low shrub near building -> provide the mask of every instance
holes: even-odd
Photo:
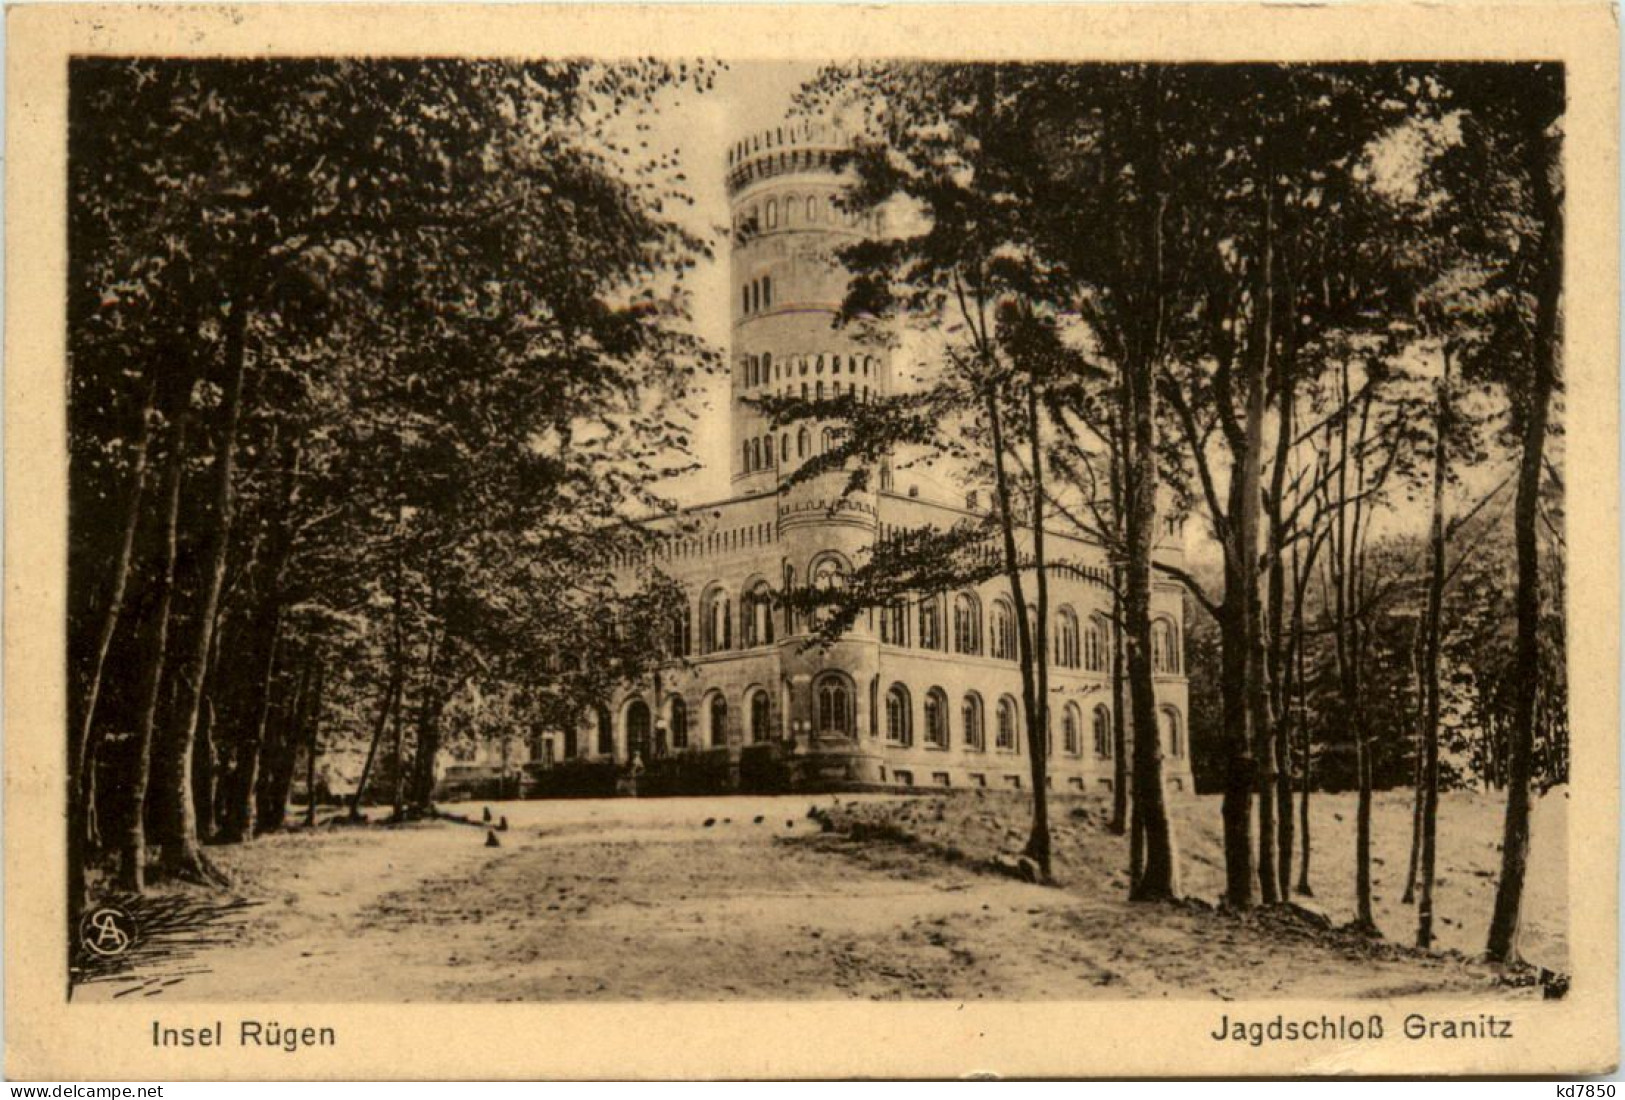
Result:
[[[745,746],[741,751],[740,768],[740,790],[747,793],[775,794],[788,792],[791,788],[791,771],[787,755],[779,744],[769,742]]]
[[[638,780],[638,795],[644,797],[699,795],[728,793],[730,789],[729,753],[726,747],[699,751],[682,752],[653,759]]]
[[[617,792],[617,785],[621,770],[613,761],[593,759],[576,759],[563,761],[550,767],[529,770],[528,796],[538,798],[586,798],[613,797]]]

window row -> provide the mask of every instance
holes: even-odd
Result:
[[[772,281],[770,276],[763,276],[745,283],[741,288],[742,296],[742,312],[749,315],[772,307]]]
[[[880,639],[883,644],[978,656],[984,653],[983,605],[975,593],[961,592],[953,598],[950,622],[944,622],[944,598],[934,595],[911,604],[901,599],[878,609]],[[1109,668],[1111,628],[1105,616],[1093,615],[1082,621],[1072,607],[1064,605],[1055,612],[1052,646],[1054,667],[1104,673]],[[713,584],[701,594],[699,652],[705,654],[735,649],[733,605],[728,591]],[[766,581],[757,581],[745,592],[739,604],[738,637],[741,649],[774,643],[773,592]],[[986,653],[995,659],[1018,660],[1014,611],[1007,598],[994,599],[986,636]],[[1152,622],[1152,663],[1155,674],[1177,674],[1181,670],[1177,627],[1171,619],[1161,616]],[[670,649],[673,656],[690,656],[694,646],[689,610],[685,605],[673,622]],[[845,568],[836,557],[825,555],[813,565],[813,586],[828,587],[839,584]],[[773,437],[765,436],[745,444],[744,464],[747,472],[772,461]],[[803,427],[798,434],[797,455],[805,458],[810,448],[810,433]],[[832,429],[824,429],[820,442],[825,452],[839,441]],[[1036,641],[1036,608],[1028,606],[1029,629]],[[794,570],[786,568],[786,590],[795,588]],[[785,631],[794,633],[793,615],[786,609]]]
[[[816,195],[799,196],[793,194],[781,198],[769,198],[765,202],[753,204],[739,215],[738,230],[743,237],[758,232],[801,226],[838,225],[878,232],[883,224],[880,212],[841,211],[833,199]]]
[[[682,696],[672,695],[664,703],[664,726],[655,723],[649,703],[637,697],[623,705],[626,757],[641,753],[646,758],[670,750],[727,746],[732,713],[724,693],[713,689],[704,696],[696,714]],[[856,736],[855,690],[845,673],[824,672],[813,680],[811,701],[814,732],[824,736]],[[885,694],[882,731],[887,741],[903,748],[915,744],[914,712],[908,687],[894,682]],[[945,751],[954,747],[948,696],[940,687],[927,690],[921,712],[923,745]],[[748,689],[740,716],[742,740],[761,744],[777,736],[770,696],[764,687]],[[1019,755],[1025,747],[1020,707],[1012,696],[998,698],[993,717],[993,750]],[[982,697],[972,690],[961,698],[958,716],[960,747],[969,752],[987,752],[987,722]],[[1060,711],[1060,753],[1073,758],[1085,755],[1083,709],[1069,701]],[[1088,724],[1089,748],[1098,759],[1114,758],[1115,738],[1110,710],[1102,703],[1091,711]],[[1161,707],[1158,713],[1160,747],[1172,759],[1186,754],[1180,715],[1173,707]],[[598,755],[614,755],[617,749],[607,709],[596,710]],[[1053,734],[1046,739],[1046,755],[1053,757],[1057,748]],[[565,755],[575,755],[574,736],[566,739]]]
[[[878,361],[874,356],[849,354],[793,354],[780,357],[776,362],[771,352],[765,352],[760,355],[742,356],[740,367],[744,385],[751,387],[801,376],[830,374],[839,375],[845,372],[852,375],[868,377],[878,372]]]
[[[887,741],[904,747],[915,744],[914,715],[909,688],[896,682],[886,692],[883,731]],[[944,750],[953,748],[949,699],[941,687],[927,690],[921,714],[923,719],[922,744]],[[961,700],[959,710],[960,745],[968,752],[987,752],[987,726],[983,700],[977,692],[969,692]],[[995,708],[993,726],[995,751],[1021,753],[1023,742],[1021,712],[1014,698],[1007,695],[999,698]],[[1100,704],[1091,713],[1088,730],[1091,751],[1097,758],[1112,759],[1115,752],[1115,738],[1110,709]],[[1085,728],[1082,711],[1076,703],[1066,703],[1060,713],[1061,752],[1068,756],[1083,756]],[[1158,716],[1163,751],[1178,758],[1185,751],[1177,712],[1172,708],[1163,708]],[[1052,757],[1056,751],[1053,730],[1046,740],[1046,753]]]
[[[779,452],[777,463],[788,463],[792,458],[803,459],[830,451],[840,440],[840,429],[823,427],[817,437],[817,451],[814,450],[814,437],[810,429],[804,426],[797,431],[793,449],[790,433],[786,432],[779,437]],[[757,438],[753,438],[742,443],[741,465],[744,474],[772,468],[776,465],[774,436],[770,433]]]

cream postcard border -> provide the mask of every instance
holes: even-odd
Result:
[[[1618,25],[1604,3],[1460,3],[1275,6],[1244,4],[607,6],[430,5],[22,6],[7,10],[5,493],[5,1073],[10,1079],[497,1078],[733,1078],[1339,1074],[1540,1074],[1601,1071],[1617,1063],[1617,959],[1619,598],[1618,281]],[[1248,1014],[1385,1013],[1390,1036],[1381,1042],[1240,1047],[1208,1038],[1229,1006],[1219,1001],[1048,1003],[677,1003],[477,1005],[208,1005],[187,1010],[207,1019],[271,1018],[339,1028],[340,1045],[290,1056],[279,1051],[153,1049],[151,1004],[79,1005],[66,1002],[64,763],[66,61],[75,54],[176,55],[706,56],[743,60],[901,56],[950,59],[1237,60],[1559,59],[1567,65],[1566,431],[1569,472],[1570,709],[1574,743],[1569,826],[1572,989],[1565,1001],[1478,999],[1252,1002]],[[1492,1011],[1515,1021],[1509,1041],[1407,1041],[1392,1032],[1410,1010],[1459,1016]]]

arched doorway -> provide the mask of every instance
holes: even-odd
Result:
[[[648,705],[642,699],[635,699],[628,705],[626,716],[627,760],[639,755],[646,763],[651,757],[651,717]]]

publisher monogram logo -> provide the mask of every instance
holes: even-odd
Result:
[[[126,952],[134,942],[138,931],[135,919],[128,911],[116,905],[104,904],[89,911],[81,919],[79,931],[81,945],[87,950],[102,957],[116,957]]]

